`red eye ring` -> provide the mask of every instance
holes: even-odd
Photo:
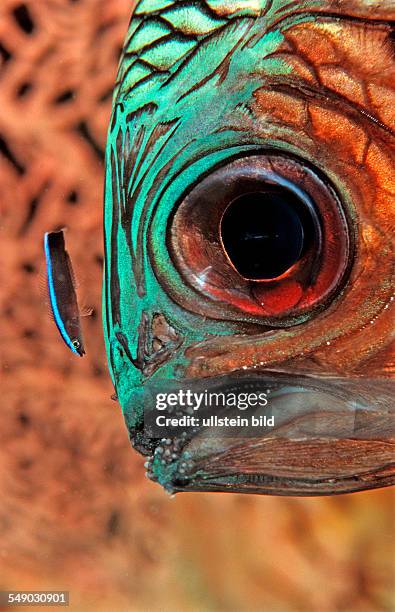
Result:
[[[348,223],[340,201],[332,187],[304,162],[295,158],[275,153],[264,155],[254,155],[233,161],[209,174],[185,197],[174,214],[169,233],[169,249],[174,263],[185,281],[199,292],[204,302],[198,309],[210,317],[210,302],[224,302],[224,318],[235,318],[234,313],[239,312],[241,319],[252,318],[271,325],[290,325],[327,304],[345,281],[352,257],[352,244]],[[310,238],[304,245],[297,259],[284,269],[278,268],[281,273],[272,277],[251,278],[239,271],[226,246],[222,230],[227,212],[234,202],[247,194],[257,196],[274,190],[286,190],[298,204],[302,213],[310,225]],[[261,197],[262,207],[267,206],[267,198]],[[276,250],[275,257],[279,258],[282,250]],[[254,227],[256,213],[253,222],[249,227]],[[239,222],[243,225],[242,215]]]

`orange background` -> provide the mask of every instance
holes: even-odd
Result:
[[[0,445],[0,589],[69,589],[72,610],[183,611],[380,611],[393,609],[394,559],[394,495],[388,490],[323,499],[295,499],[213,494],[182,494],[173,499],[144,477],[143,459],[131,449],[118,405],[110,400],[112,389],[106,369],[100,315],[102,260],[102,158],[116,67],[130,12],[130,0],[32,0],[28,2],[31,24],[16,0],[2,0],[0,10],[0,205],[2,209],[1,242],[2,275],[0,287],[2,375]],[[80,284],[80,301],[94,308],[94,315],[83,320],[88,356],[79,361],[64,347],[48,314],[41,288],[43,263],[42,240],[45,231],[68,226],[68,246]]]

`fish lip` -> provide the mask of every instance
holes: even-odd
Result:
[[[306,477],[278,476],[271,471],[268,465],[264,471],[249,472],[224,470],[219,474],[210,475],[201,471],[194,472],[181,476],[178,471],[173,473],[171,478],[163,480],[157,477],[152,470],[146,474],[153,480],[160,483],[169,493],[192,492],[210,492],[290,496],[326,496],[357,492],[392,486],[395,484],[395,462],[391,461],[382,465],[378,464],[367,469],[356,470],[353,474],[338,474],[334,473],[325,477]],[[328,447],[333,451],[333,442],[328,440]],[[280,445],[283,440],[279,439]]]
[[[175,479],[172,483],[166,483],[164,488],[171,493],[191,492],[212,492],[284,496],[307,497],[337,495],[352,493],[392,486],[395,484],[395,463],[379,467],[372,471],[348,477],[337,477],[317,479],[287,478],[276,477],[269,473],[263,474],[249,474],[248,478],[239,478],[238,483],[234,478],[234,473],[225,473],[219,477],[200,478],[198,476],[190,480]]]
[[[233,447],[225,436],[214,438],[219,442],[207,450],[208,437],[202,429],[186,437],[176,455],[176,459],[162,469],[155,464],[155,451],[147,475],[161,484],[170,492],[231,492],[299,496],[331,495],[389,486],[395,483],[395,467],[389,457],[395,439],[394,416],[394,384],[392,380],[361,377],[350,378],[333,375],[301,374],[284,370],[257,369],[254,373],[255,378],[274,379],[278,382],[295,385],[292,392],[298,394],[298,384],[307,398],[311,392],[313,411],[306,410],[301,412],[291,410],[286,406],[289,412],[279,424],[272,432],[258,437],[262,457],[271,444],[275,450],[267,461],[263,459],[259,468],[254,470],[255,458],[249,442],[238,439]],[[326,418],[333,431],[309,430],[310,417],[318,417],[318,421]],[[232,452],[244,447],[249,451],[236,467],[232,463]],[[231,379],[243,381],[251,377],[251,371],[241,371]],[[315,405],[318,392],[321,402],[333,400],[333,407]],[[289,462],[277,463],[275,458],[286,452]],[[292,428],[299,417],[303,426],[301,430]],[[316,464],[305,457],[318,452]],[[188,471],[183,468],[189,461],[194,465]],[[339,456],[339,461],[331,464],[331,456]],[[280,393],[279,398],[279,415],[282,408]],[[330,464],[321,469],[320,462]],[[285,451],[288,444],[292,450]]]

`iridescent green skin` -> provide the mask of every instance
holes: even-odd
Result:
[[[171,259],[166,241],[169,219],[177,204],[199,180],[221,164],[243,154],[275,149],[306,158],[303,144],[283,137],[288,128],[268,124],[253,111],[254,94],[265,80],[293,77],[290,65],[276,53],[284,40],[284,31],[300,22],[314,22],[317,13],[330,5],[335,12],[338,3],[313,0],[297,3],[280,0],[236,0],[229,2],[210,0],[191,3],[165,0],[142,0],[137,6],[131,21],[117,80],[107,148],[104,225],[105,229],[105,267],[103,301],[103,322],[110,372],[129,432],[137,448],[150,455],[150,449],[138,435],[143,423],[143,387],[148,380],[182,380],[188,365],[187,349],[202,341],[221,336],[228,337],[240,333],[241,314],[238,321],[205,318],[186,306],[199,300],[198,294],[184,280]],[[177,463],[163,468],[154,458],[152,468],[156,478],[166,486],[178,468]],[[228,478],[229,490],[239,490],[241,480]],[[155,335],[152,331],[156,321],[162,331]],[[361,0],[361,12],[370,2]],[[210,489],[227,490],[225,484]],[[266,488],[259,485],[249,490]],[[221,5],[227,11],[217,11]]]
[[[169,362],[153,375],[161,379],[177,377],[176,372],[185,364],[184,347],[213,335],[235,333],[235,325],[214,320],[208,321],[181,308],[171,300],[156,278],[147,251],[147,227],[153,223],[159,262],[171,283],[181,295],[191,291],[183,282],[171,263],[165,242],[167,220],[177,201],[199,178],[220,162],[245,151],[259,150],[263,143],[253,129],[249,111],[252,95],[264,75],[287,74],[291,70],[286,63],[269,57],[284,40],[279,27],[269,28],[270,20],[249,9],[237,10],[226,19],[210,17],[208,7],[203,1],[200,9],[184,4],[182,16],[172,3],[159,1],[139,3],[130,25],[115,92],[114,107],[108,142],[105,199],[105,232],[106,266],[104,290],[104,327],[111,374],[129,428],[135,427],[142,419],[138,395],[145,377],[131,362],[117,338],[117,331],[124,335],[130,354],[136,355],[139,325],[143,311],[149,316],[160,311],[184,339],[183,345]],[[179,40],[185,18],[197,33]],[[152,42],[166,35],[166,48]],[[274,14],[283,2],[273,3],[270,14]],[[169,24],[159,22],[158,16],[164,15]],[[264,144],[277,144],[274,133],[272,143],[266,138]],[[226,62],[226,72],[217,72]]]

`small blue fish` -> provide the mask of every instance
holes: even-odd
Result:
[[[46,260],[48,289],[51,308],[55,322],[62,337],[67,346],[76,354],[82,357],[85,353],[80,322],[80,317],[76,293],[74,276],[70,258],[65,248],[64,231],[46,233],[44,237],[44,244]]]

